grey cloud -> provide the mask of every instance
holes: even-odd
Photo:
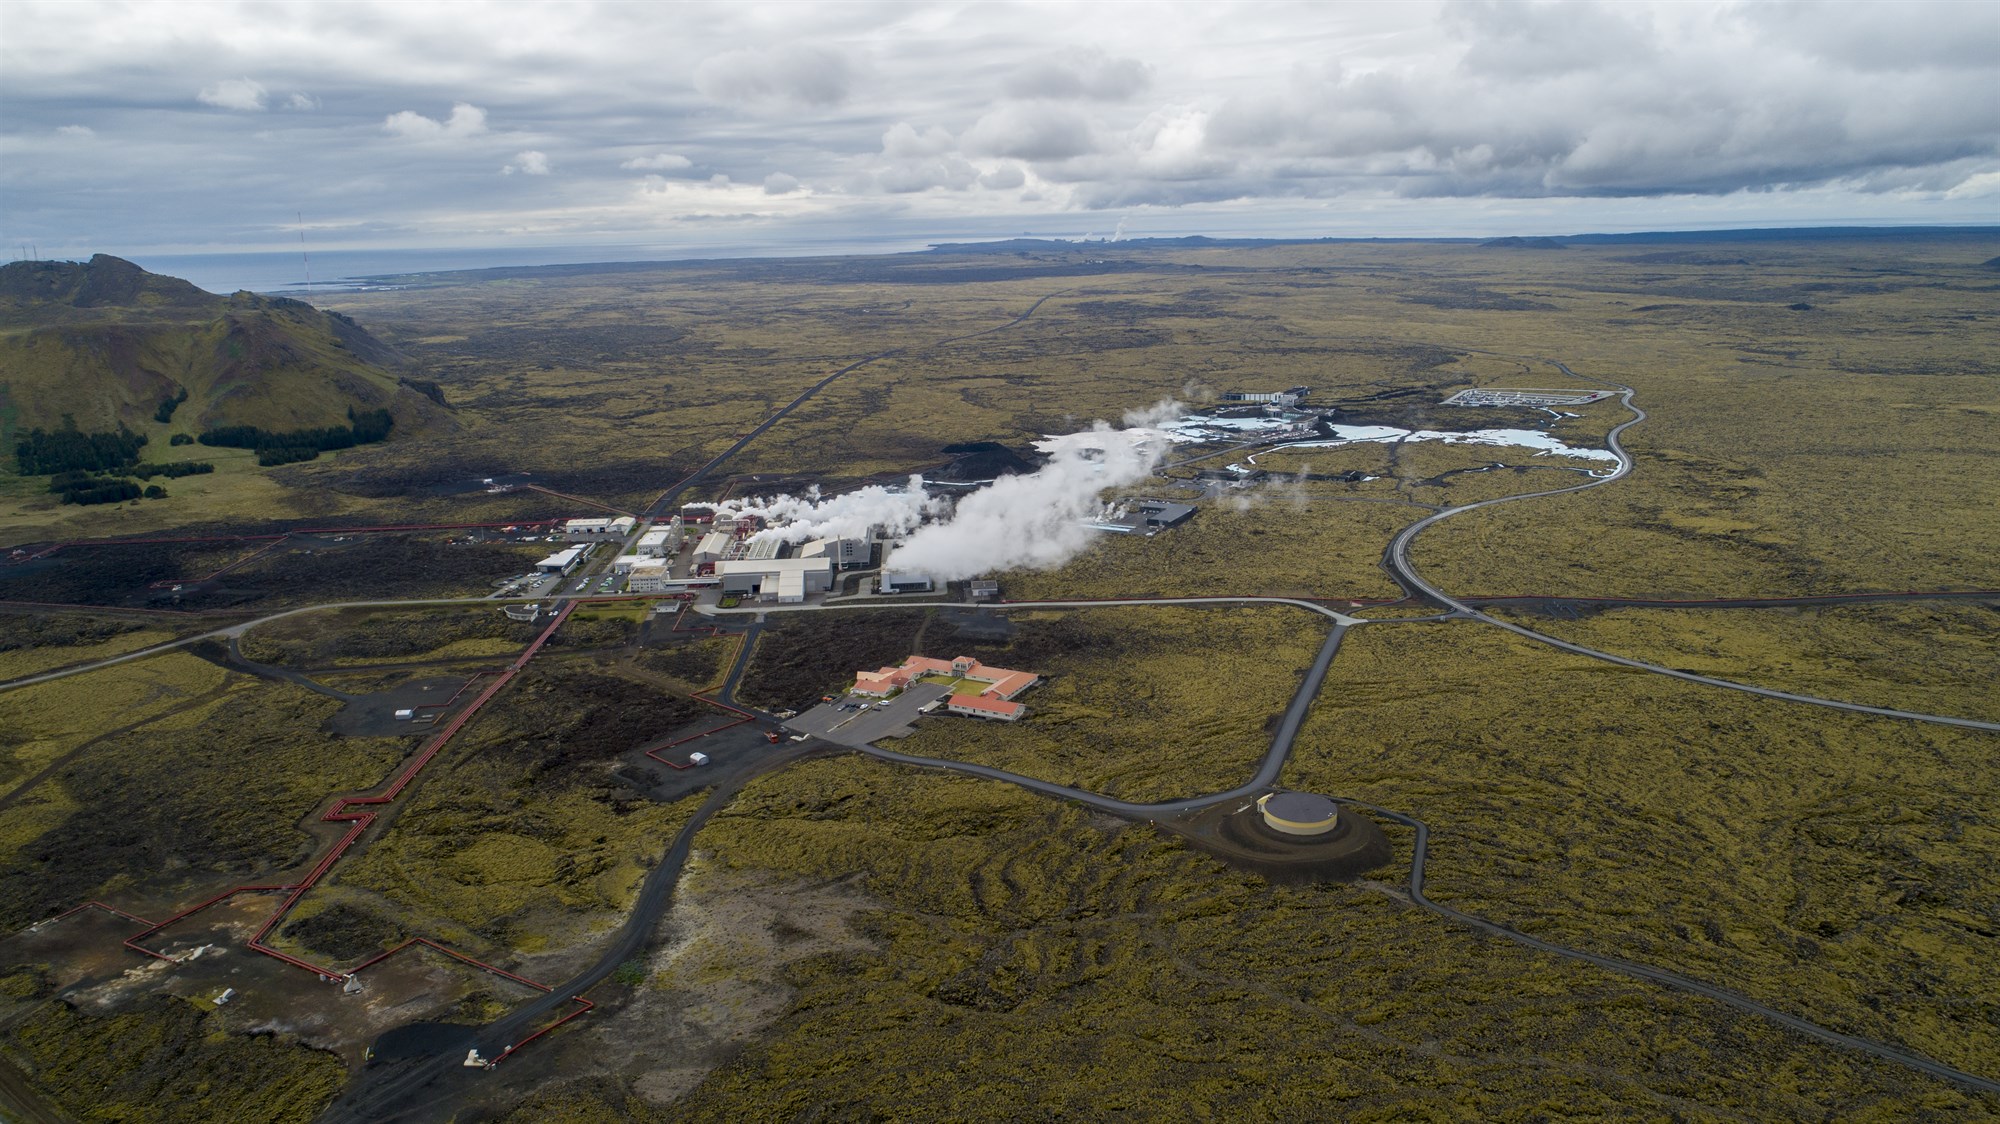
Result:
[[[939,187],[961,192],[979,179],[979,172],[973,165],[958,156],[941,156],[930,158],[894,161],[879,173],[878,180],[883,190],[897,194],[915,193]]]
[[[1064,106],[1034,103],[1006,105],[981,117],[962,136],[962,146],[967,153],[979,156],[1007,157],[1034,161],[1059,160],[1088,153],[1098,148],[1091,120],[1078,111]]]
[[[1019,98],[1089,99],[1115,101],[1129,99],[1148,89],[1152,79],[1152,69],[1142,61],[1131,58],[1114,58],[1097,49],[1064,51],[1055,57],[1034,59],[1009,75],[1003,87],[1009,95]]]
[[[951,134],[940,126],[932,125],[920,131],[907,122],[898,122],[882,135],[882,151],[885,156],[896,159],[933,156],[951,151],[956,143]]]
[[[742,48],[721,53],[702,62],[694,71],[694,86],[715,101],[746,104],[787,103],[809,106],[829,106],[841,103],[848,95],[853,70],[844,55],[829,48],[800,44],[789,44],[768,49]]]
[[[245,7],[226,33],[163,8],[51,4],[11,12],[0,52],[0,240],[115,251],[141,244],[251,245],[282,241],[302,207],[316,237],[381,245],[503,242],[530,228],[544,239],[647,241],[705,216],[755,213],[774,246],[823,222],[847,232],[1049,231],[1065,214],[1103,208],[1184,208],[1144,218],[1149,231],[1221,221],[1276,233],[1338,215],[1364,227],[1391,212],[1409,217],[1401,232],[1538,216],[1626,215],[1655,228],[1684,213],[1753,221],[1809,214],[1973,222],[2000,220],[2000,58],[1989,4],[1618,3],[1420,6],[1220,6],[1144,20],[1114,5],[1069,8],[1060,24],[996,6],[929,4],[706,7],[522,5],[502,21],[478,10],[301,3],[281,9]],[[524,153],[539,153],[553,175],[531,178]],[[1520,208],[1487,207],[1487,199],[1548,201]],[[640,194],[647,173],[671,189]]]

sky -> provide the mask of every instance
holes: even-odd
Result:
[[[673,248],[883,245],[1034,235],[1475,236],[1779,225],[2000,223],[2000,2],[1782,3],[1015,4],[1011,3],[10,3],[0,5],[0,247],[52,256],[287,249],[305,237],[322,250],[630,244]]]

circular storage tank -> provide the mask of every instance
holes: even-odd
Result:
[[[1332,831],[1338,823],[1338,805],[1327,797],[1307,793],[1285,792],[1262,796],[1257,803],[1266,826],[1284,834],[1300,836],[1316,836]]]

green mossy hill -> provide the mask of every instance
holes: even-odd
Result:
[[[0,269],[0,440],[37,427],[55,429],[67,414],[84,431],[197,432],[215,427],[249,425],[280,432],[346,424],[348,410],[388,409],[406,423],[437,409],[434,399],[398,382],[401,357],[349,318],[292,299],[242,292],[226,297],[207,293],[184,281],[154,274],[119,258],[98,255],[86,263],[16,261]]]

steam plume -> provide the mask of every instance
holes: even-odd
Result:
[[[952,581],[1012,568],[1047,569],[1058,567],[1083,550],[1096,534],[1081,523],[1098,513],[1103,490],[1130,486],[1148,478],[1170,445],[1165,434],[1153,428],[1114,429],[1101,421],[1090,430],[1047,439],[1036,446],[1050,459],[1033,474],[1008,476],[960,501],[950,518],[924,526],[893,551],[886,567],[895,571],[925,574],[938,581]]]
[[[912,476],[907,486],[898,487],[874,485],[825,499],[815,484],[803,498],[790,495],[687,505],[691,507],[708,507],[723,515],[749,515],[761,517],[769,526],[756,534],[753,539],[797,543],[820,538],[867,539],[877,531],[894,537],[911,533],[927,518],[944,513],[946,502],[923,491],[921,476]]]

